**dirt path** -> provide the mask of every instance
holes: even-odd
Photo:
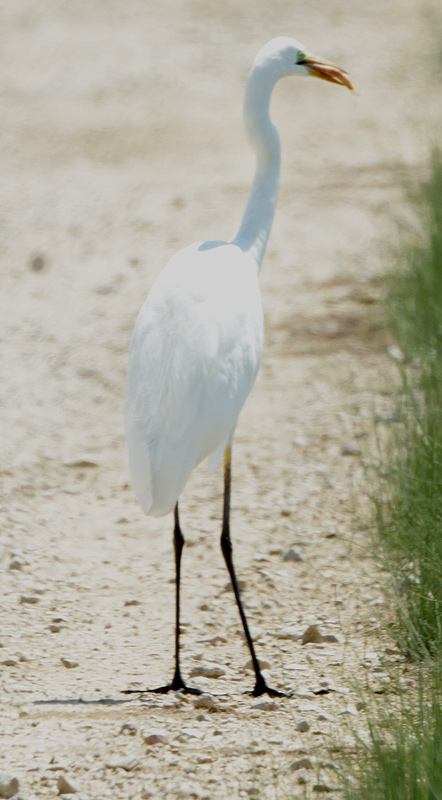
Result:
[[[362,478],[360,459],[374,406],[382,413],[389,405],[385,363],[373,306],[379,290],[378,239],[391,208],[403,202],[394,167],[398,158],[411,170],[421,168],[424,148],[418,149],[439,109],[426,62],[428,19],[414,0],[309,4],[309,14],[278,0],[246,2],[111,0],[105,3],[20,0],[2,7],[0,226],[2,350],[0,391],[2,452],[1,527],[0,769],[18,777],[23,800],[53,797],[63,773],[84,798],[280,798],[310,795],[318,784],[336,787],[334,742],[345,739],[345,725],[358,723],[357,703],[344,681],[353,669],[378,670],[376,607],[382,600],[368,545],[353,520]],[[214,662],[225,674],[215,680],[196,674],[193,681],[218,697],[214,710],[197,708],[185,697],[126,699],[120,690],[164,683],[171,670],[173,619],[171,519],[144,519],[129,488],[122,433],[122,402],[129,337],[138,307],[158,270],[174,250],[197,239],[227,237],[237,228],[254,168],[241,127],[242,92],[252,57],[268,37],[288,33],[349,70],[359,96],[317,81],[284,82],[277,88],[272,111],[284,144],[280,203],[261,279],[267,331],[263,368],[239,423],[234,450],[233,531],[237,568],[245,584],[244,597],[261,658],[269,662],[271,682],[296,689],[295,698],[263,705],[241,694],[254,683],[218,544],[222,477],[208,478],[203,467],[194,477],[182,501],[182,522],[190,546],[185,550],[183,662],[186,675]],[[297,637],[313,622],[333,641],[302,646]],[[291,546],[303,556],[299,563],[282,560]],[[290,766],[308,756],[315,770]]]

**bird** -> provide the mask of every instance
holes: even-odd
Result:
[[[175,659],[173,679],[166,685],[144,691],[201,694],[201,689],[185,684],[180,667],[180,594],[181,556],[185,540],[181,529],[178,502],[192,472],[199,463],[208,458],[209,473],[214,472],[224,458],[224,502],[220,544],[238,608],[255,675],[255,683],[251,695],[286,696],[268,685],[260,667],[242,602],[234,565],[230,526],[231,468],[232,441],[239,414],[252,388],[260,365],[263,345],[263,313],[258,279],[277,203],[280,168],[280,137],[270,118],[269,107],[272,91],[277,81],[286,76],[312,76],[354,90],[348,74],[332,63],[310,54],[298,40],[283,36],[268,41],[254,59],[246,84],[244,104],[244,128],[256,160],[254,180],[242,220],[232,239],[197,242],[186,247],[170,258],[155,280],[137,317],[130,345],[125,402],[125,428],[132,485],[142,511],[155,517],[173,512],[173,543],[175,559]]]

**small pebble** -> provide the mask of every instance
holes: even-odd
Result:
[[[285,554],[283,558],[284,563],[285,562],[304,562],[304,558],[293,548],[290,548]]]
[[[18,652],[14,655],[16,655],[19,661],[20,662],[25,663],[30,661],[31,660],[29,656],[25,653],[21,652]]]
[[[227,643],[227,638],[221,635],[215,635],[214,637],[207,639],[203,640],[205,642],[212,645],[216,645],[220,643]]]
[[[205,731],[199,727],[184,726],[180,732],[180,734],[187,740],[188,738],[199,739],[204,738]]]
[[[60,660],[64,667],[69,668],[67,669],[75,668],[79,666],[79,662],[75,660],[64,657],[63,656]]]
[[[63,466],[71,468],[94,468],[98,466],[98,463],[90,460],[86,458],[81,458],[67,462],[63,462]]]
[[[279,708],[278,704],[272,700],[258,700],[257,702],[253,703],[252,708],[254,709],[268,711],[273,711]]]
[[[214,709],[218,707],[217,701],[214,696],[209,693],[203,693],[196,698],[193,702],[194,708],[199,709],[205,709],[209,710]]]
[[[337,636],[333,634],[324,634],[322,638],[323,642],[334,643],[339,643],[339,640]]]
[[[10,657],[0,661],[1,665],[12,667],[18,666],[18,662],[15,658]]]
[[[298,722],[295,727],[297,732],[307,732],[310,730],[310,726],[308,722],[305,720],[301,720],[303,721]]]
[[[145,744],[149,745],[164,744],[168,744],[168,738],[163,734],[157,733],[153,733],[144,736],[144,740]]]
[[[395,345],[390,345],[388,348],[388,352],[389,354],[394,360],[402,362],[404,360],[404,356],[403,352],[399,346]]]
[[[19,787],[19,783],[18,779],[14,776],[10,774],[6,773],[0,773],[0,798],[10,798],[14,796],[18,791]]]
[[[100,295],[107,295],[112,293],[115,292],[117,287],[113,284],[109,282],[108,283],[104,283],[100,285],[98,285],[92,290],[96,293]]]
[[[157,794],[152,790],[144,786],[141,790],[141,795],[140,795],[142,800],[159,800],[159,798]]]
[[[290,764],[289,768],[294,771],[304,769],[313,769],[313,765],[311,760],[307,757],[303,757],[294,761]]]
[[[242,579],[241,579],[237,581],[237,582],[240,593],[241,592],[245,591],[246,587],[246,581]],[[225,592],[233,592],[233,588],[231,582],[229,581],[230,582],[226,583],[222,591]]]
[[[46,593],[47,589],[47,587],[43,585],[39,585],[41,586],[36,586],[34,589],[34,594],[38,595],[42,595]]]
[[[34,272],[39,272],[43,271],[47,263],[46,258],[42,253],[36,253],[30,257],[28,262],[30,270]]]
[[[361,452],[359,447],[353,443],[349,442],[343,446],[341,450],[341,454],[345,456],[353,456],[360,455]]]
[[[280,639],[288,639],[294,641],[298,641],[301,637],[299,633],[291,626],[283,627],[278,633],[277,631],[276,637]]]
[[[309,777],[308,773],[306,769],[301,769],[297,774],[297,783],[300,785],[304,785],[304,786],[308,783]]]
[[[58,777],[57,784],[57,790],[60,795],[71,794],[76,794],[79,790],[78,785],[69,778],[63,774]]]
[[[223,676],[226,674],[226,670],[218,664],[211,663],[206,665],[202,664],[196,666],[192,669],[190,673],[190,677],[194,677],[198,676],[215,679]]]
[[[345,715],[357,715],[357,710],[355,706],[350,705],[338,713],[340,716]]]
[[[20,604],[25,604],[34,605],[38,603],[40,598],[34,595],[21,595],[19,600]]]
[[[122,726],[120,730],[120,734],[125,735],[136,735],[138,728],[136,724],[132,722],[127,722],[122,725]]]
[[[385,653],[386,655],[395,656],[399,656],[402,654],[401,653],[398,649],[394,648],[386,647],[385,649]]]
[[[25,559],[17,554],[12,557],[8,568],[11,570],[21,570],[26,563]]]
[[[271,665],[269,661],[264,659],[259,659],[259,665],[262,670],[265,670],[270,669]],[[249,670],[253,670],[253,663],[251,659],[249,659],[246,663],[243,668]]]
[[[306,630],[302,636],[301,643],[303,645],[310,643],[316,643],[318,644],[323,642],[323,637],[316,625],[310,625]]]

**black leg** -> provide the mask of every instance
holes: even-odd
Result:
[[[241,600],[232,557],[232,545],[230,535],[230,525],[229,521],[230,515],[231,468],[231,446],[229,444],[225,451],[224,466],[224,499],[223,524],[221,538],[221,548],[231,580],[245,635],[250,652],[256,679],[255,686],[251,693],[254,696],[259,696],[266,693],[270,696],[288,696],[283,693],[268,687],[261,672]]]
[[[184,544],[185,541],[180,526],[178,508],[178,501],[174,510],[174,544],[175,558],[176,578],[175,582],[176,590],[175,640],[175,669],[174,676],[171,683],[154,689],[140,690],[127,690],[123,693],[164,693],[181,690],[186,693],[195,694],[201,694],[201,690],[193,687],[188,687],[183,680],[180,671],[180,588],[181,566],[181,557]]]
[[[180,669],[180,597],[181,575],[181,556],[185,541],[179,523],[178,502],[174,510],[174,546],[175,558],[176,580],[175,629],[175,671],[172,683],[170,688],[179,689],[186,688],[181,676]]]

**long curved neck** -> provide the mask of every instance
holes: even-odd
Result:
[[[232,241],[244,251],[251,252],[260,269],[273,221],[278,195],[280,166],[280,146],[278,134],[269,117],[270,98],[275,82],[275,77],[256,67],[251,72],[247,81],[244,106],[244,120],[246,133],[256,156],[256,170],[248,203],[239,228]]]

